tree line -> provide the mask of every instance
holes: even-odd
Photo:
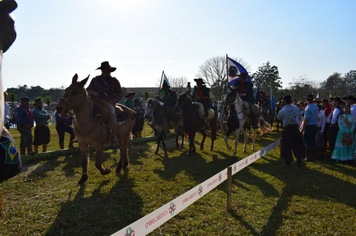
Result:
[[[304,76],[298,78],[293,80],[286,89],[282,89],[282,79],[279,75],[278,66],[272,64],[268,61],[262,65],[254,72],[252,72],[249,65],[242,58],[232,58],[236,61],[243,65],[248,72],[255,87],[260,86],[260,91],[264,91],[268,95],[271,88],[276,101],[285,94],[290,94],[296,101],[303,100],[307,94],[313,94],[322,98],[333,96],[337,96],[341,97],[351,94],[356,96],[356,70],[351,70],[343,75],[341,73],[335,72],[323,81],[319,83],[311,80]],[[199,68],[196,77],[202,78],[210,89],[212,101],[220,101],[226,92],[227,88],[227,81],[226,56],[218,56],[206,60]],[[52,102],[58,102],[64,93],[64,88],[52,88],[47,90],[39,86],[30,86],[24,85],[17,88],[8,88],[9,100],[15,102],[19,101],[23,96],[27,96],[32,100],[41,97],[44,102],[48,104]],[[167,76],[173,89],[178,94],[184,92],[187,85],[187,78],[183,76],[179,77]],[[152,97],[158,93],[147,92],[137,93],[135,97],[147,99],[148,97]],[[124,95],[126,90],[123,86]],[[157,87],[160,86],[158,82]]]

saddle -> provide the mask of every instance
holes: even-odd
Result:
[[[200,118],[205,119],[205,117],[204,108],[202,104],[198,102],[192,102],[192,103],[198,112],[198,113],[200,117]],[[208,114],[208,118],[209,120],[214,118],[214,110],[210,108],[209,107]]]
[[[124,105],[116,103],[115,108],[116,118],[119,123],[123,123],[127,118],[131,119],[135,119],[136,117],[136,111]],[[109,108],[107,102],[104,100],[99,99],[94,102],[94,115],[96,116],[100,116],[104,123],[108,123],[109,119]]]

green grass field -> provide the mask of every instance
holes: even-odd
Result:
[[[240,144],[237,158],[231,158],[232,151],[227,150],[220,134],[213,151],[209,152],[210,138],[206,141],[204,150],[200,151],[196,142],[197,153],[187,157],[188,143],[181,149],[176,149],[173,136],[168,138],[166,152],[160,150],[158,155],[153,154],[156,146],[154,141],[134,143],[129,152],[131,165],[128,171],[116,176],[114,169],[118,162],[119,149],[111,149],[104,152],[104,166],[113,169],[109,175],[101,176],[95,165],[93,154],[90,155],[89,178],[84,187],[76,186],[81,174],[80,162],[76,163],[77,155],[29,158],[25,158],[22,173],[0,184],[3,201],[2,209],[4,216],[0,221],[0,235],[109,235],[121,229],[165,204],[239,160],[253,153],[249,143],[247,154],[242,153]],[[226,182],[223,183],[149,235],[356,235],[355,215],[356,211],[356,168],[354,164],[339,164],[327,159],[304,165],[300,168],[293,164],[287,168],[279,157],[279,147],[233,176],[232,199],[232,211],[226,212]],[[274,131],[257,139],[257,151],[280,138],[280,133]],[[53,126],[50,127],[52,135],[49,150],[58,150],[58,138]],[[17,130],[10,130],[17,141]],[[147,136],[153,135],[148,129],[143,132]],[[64,144],[68,146],[68,135]],[[195,139],[201,141],[201,134]]]

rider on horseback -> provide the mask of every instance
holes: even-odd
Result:
[[[163,99],[159,99],[164,103],[165,112],[167,116],[167,118],[169,122],[169,126],[172,127],[173,125],[173,121],[174,121],[176,116],[176,112],[175,107],[177,102],[177,98],[176,94],[171,88],[169,84],[164,79],[161,92],[163,93]]]
[[[101,69],[102,74],[93,78],[87,89],[90,96],[93,100],[97,99],[106,102],[109,112],[108,116],[108,120],[110,132],[110,141],[114,143],[118,141],[114,133],[116,132],[117,128],[117,121],[115,111],[115,104],[119,102],[123,95],[121,88],[120,82],[115,78],[111,76],[111,72],[115,71],[116,69],[115,67],[111,67],[108,61],[104,61],[96,70]]]
[[[204,82],[202,78],[198,78],[193,80],[196,82],[196,86],[194,86],[193,95],[192,93],[193,99],[193,101],[198,102],[202,104],[204,108],[204,115],[206,120],[206,124],[209,124],[208,112],[210,107],[210,93],[209,88],[206,87]]]
[[[247,74],[245,73],[241,73],[239,77],[240,77],[240,80],[235,83],[234,87],[236,87],[232,90],[235,90],[240,95],[241,99],[247,102],[248,103],[252,120],[253,127],[256,129],[258,128],[257,119],[254,107],[255,101],[253,93],[253,85],[251,82],[247,81]]]

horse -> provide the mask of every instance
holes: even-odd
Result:
[[[219,132],[220,134],[224,134],[225,129],[225,125],[224,123],[226,120],[227,116],[227,112],[226,107],[222,104],[224,103],[219,102],[217,106],[217,110],[218,114],[217,119],[219,126]]]
[[[89,96],[84,86],[88,82],[89,76],[82,81],[78,81],[78,76],[76,73],[73,78],[70,86],[65,89],[64,95],[60,100],[56,108],[58,113],[61,115],[65,115],[67,111],[72,110],[74,111],[74,121],[75,125],[74,130],[79,146],[81,155],[83,173],[78,183],[78,184],[83,185],[88,178],[88,149],[89,145],[94,146],[96,151],[96,169],[97,167],[103,176],[109,173],[110,169],[103,167],[103,154],[104,144],[110,143],[110,131],[107,123],[103,120],[102,116],[98,115],[96,111],[97,109],[95,104]],[[128,153],[128,148],[132,139],[131,131],[135,122],[135,111],[121,105],[120,107],[124,110],[128,117],[123,122],[119,122],[117,130],[112,130],[117,137],[120,148],[120,159],[116,169],[116,173],[119,174],[122,168],[126,169],[129,164]],[[117,106],[116,110],[120,109]]]
[[[224,137],[225,144],[230,151],[232,147],[228,143],[228,138],[231,133],[235,130],[235,142],[234,140],[235,147],[233,155],[234,158],[236,156],[238,141],[240,132],[242,129],[244,136],[244,141],[243,152],[247,153],[246,151],[248,136],[247,132],[250,127],[254,127],[252,124],[252,119],[249,118],[250,111],[248,109],[248,104],[240,98],[239,94],[233,90],[227,93],[222,102],[229,107],[229,113],[227,121],[228,130]],[[260,134],[261,132],[261,136],[267,132],[272,131],[268,122],[265,121],[259,112],[259,108],[255,103],[254,107],[257,119],[258,119]],[[251,150],[253,151],[255,150],[256,130],[257,129],[253,128],[253,141]]]
[[[172,128],[176,130],[177,134],[176,139],[176,147],[179,147],[178,140],[179,136],[181,132],[181,128],[179,115],[177,113],[176,119],[173,120],[173,127],[169,127],[169,122],[166,114],[165,109],[162,103],[156,100],[152,99],[148,99],[146,106],[144,117],[146,119],[150,118],[152,115],[154,120],[152,125],[154,130],[157,137],[157,145],[156,149],[155,154],[158,154],[159,147],[161,142],[162,142],[163,148],[164,151],[166,146],[164,140],[167,131]],[[182,147],[183,145],[183,140],[182,142]]]
[[[183,93],[179,95],[178,100],[176,107],[182,109],[183,128],[183,132],[187,133],[189,138],[189,150],[188,154],[189,156],[196,152],[196,149],[194,143],[195,136],[196,132],[201,132],[203,136],[200,146],[200,150],[203,150],[205,140],[207,135],[205,131],[205,118],[203,112],[198,112],[195,106],[201,106],[200,109],[202,109],[202,105],[199,103],[192,103],[192,99],[187,93]],[[214,146],[214,142],[216,139],[217,126],[216,121],[216,116],[213,110],[211,108],[209,112],[210,113],[209,117],[210,137],[212,141],[210,151],[212,151]]]

